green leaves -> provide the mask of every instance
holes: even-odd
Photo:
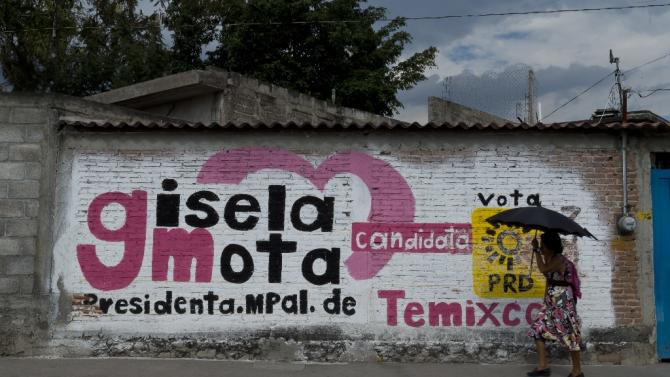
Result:
[[[216,27],[219,23],[219,17],[226,2],[205,0],[189,1],[168,1],[162,0],[158,2],[165,10],[165,25],[173,34],[173,43],[170,54],[169,72],[175,73],[193,69],[203,68],[205,63],[202,59],[203,46],[213,41],[217,31]]]
[[[426,77],[422,74],[426,68],[433,66],[437,50],[432,48],[416,53],[403,62],[400,57],[411,36],[402,30],[405,24],[403,19],[398,18],[384,24],[375,24],[385,18],[385,9],[375,7],[361,8],[362,1],[350,0],[288,0],[284,1],[266,0],[250,0],[247,5],[244,1],[236,1],[220,15],[222,30],[217,36],[219,44],[214,51],[208,54],[207,63],[280,85],[327,100],[331,97],[332,90],[336,90],[336,104],[356,108],[385,115],[392,115],[401,105],[395,95],[398,90],[408,89]]]
[[[0,64],[5,75],[17,91],[56,92],[79,96],[88,95],[160,76],[164,73],[168,55],[161,38],[160,26],[152,17],[141,14],[137,9],[137,1],[109,0],[92,0],[86,1],[62,0],[6,0],[0,7],[0,39]]]
[[[405,22],[400,18],[385,22],[385,8],[361,6],[366,2],[358,0],[156,0],[154,5],[164,13],[161,18],[157,13],[146,15],[139,12],[137,0],[4,0],[0,4],[0,46],[0,63],[5,74],[16,90],[55,91],[73,95],[88,95],[164,75],[213,65],[328,100],[335,89],[337,104],[390,116],[401,106],[395,95],[398,90],[406,90],[425,78],[423,71],[433,66],[437,50],[432,48],[416,53],[405,60],[399,59],[412,37],[403,30]],[[162,41],[163,33],[171,35],[167,45]],[[160,18],[166,30],[161,30]]]
[[[63,70],[59,65],[60,57],[60,52],[72,37],[73,30],[65,29],[54,32],[40,28],[51,27],[55,24],[65,25],[72,24],[76,1],[66,0],[60,2],[46,1],[34,1],[8,0],[0,3],[0,29],[5,32],[0,33],[0,57],[5,75],[17,89],[36,91],[49,91]]]

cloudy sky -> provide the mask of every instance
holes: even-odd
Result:
[[[584,95],[549,117],[549,113],[615,69],[609,62],[609,49],[620,58],[623,72],[670,52],[670,6],[642,9],[551,14],[408,21],[407,29],[415,38],[406,50],[406,56],[431,46],[438,47],[437,67],[426,73],[429,78],[410,90],[398,94],[404,106],[396,118],[408,121],[427,122],[427,98],[431,96],[444,97],[510,118],[515,119],[515,104],[523,99],[526,83],[523,65],[533,68],[536,78],[536,95],[546,122],[587,119],[595,109],[612,105],[614,77],[610,77]],[[553,0],[369,0],[368,4],[387,8],[388,17],[402,16],[413,17],[515,12],[659,4],[670,3],[670,0]],[[670,56],[624,75],[624,86],[639,91],[670,87]],[[634,93],[628,102],[631,110],[647,109],[670,119],[670,91],[661,91],[644,99]],[[145,12],[153,11],[152,1],[144,0],[139,2]],[[445,78],[449,84],[445,91]]]
[[[516,65],[525,64],[534,70],[537,81],[537,95],[544,116],[615,69],[609,62],[609,48],[621,59],[621,67],[624,71],[670,52],[670,7],[633,10],[453,19],[429,21],[408,21],[408,29],[415,39],[407,51],[408,54],[433,45],[439,49],[436,68],[427,73],[428,79],[411,90],[399,94],[399,98],[405,107],[397,117],[404,120],[426,122],[426,105],[428,96],[477,99],[476,103],[496,109],[496,105],[513,103],[519,95],[519,85],[525,85]],[[612,0],[563,0],[559,1],[539,0],[370,0],[368,4],[386,7],[390,16],[432,16],[620,6],[670,3],[670,1]],[[548,122],[589,118],[594,109],[607,106],[614,80],[612,76],[572,103],[544,120]],[[631,72],[624,77],[624,85],[638,91],[659,88],[670,88],[670,56]],[[648,109],[667,117],[670,113],[670,90],[644,98],[634,95],[630,99],[630,109]],[[444,81],[448,76],[455,85],[448,93],[444,89]],[[492,79],[497,73],[499,80]]]

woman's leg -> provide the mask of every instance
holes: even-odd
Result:
[[[547,358],[546,357],[546,353],[545,342],[541,340],[536,340],[536,346],[538,354],[538,370],[542,370],[548,368]]]
[[[580,356],[580,351],[571,351],[570,353],[572,361],[572,370],[571,372],[572,376],[577,376],[582,373],[581,369]]]

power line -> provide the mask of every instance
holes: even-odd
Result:
[[[624,75],[630,73],[634,71],[642,68],[648,65],[652,64],[665,58],[670,56],[670,52],[669,52],[665,54],[646,62],[634,67],[624,72]]]
[[[656,4],[634,5],[606,7],[545,10],[509,12],[469,14],[433,16],[403,17],[378,19],[374,22],[389,22],[394,21],[398,18],[407,21],[423,21],[453,19],[472,18],[513,16],[530,15],[537,15],[604,11],[627,10],[651,8],[670,7],[670,3]],[[314,20],[310,21],[268,22],[240,22],[224,23],[226,27],[237,26],[272,26],[293,25],[316,24],[340,24],[368,22],[360,20]],[[9,30],[0,30],[0,33],[17,33],[23,31],[48,31],[70,29],[77,29],[80,27],[74,26],[64,26],[57,28],[52,27],[38,28],[32,28]],[[95,27],[86,27],[86,29],[107,28],[111,28],[108,26],[99,26]],[[133,28],[148,28],[148,25],[130,27]]]
[[[633,91],[641,98],[646,98],[651,96],[656,93],[666,91],[670,91],[670,88],[658,88],[660,89],[647,90],[637,91]],[[643,96],[642,92],[648,92],[648,94],[644,95]]]
[[[547,118],[573,101],[593,88],[612,75],[616,73],[616,71],[614,71],[599,80],[588,88],[555,109],[546,116],[541,119],[543,120]],[[622,73],[625,75],[649,65],[659,61],[665,58],[670,56],[670,52],[665,54],[638,65]],[[659,91],[665,91],[670,89],[659,89],[647,95],[641,95],[640,92],[636,92],[641,98],[645,98],[650,96],[654,94]]]
[[[434,20],[456,18],[471,18],[482,17],[505,16],[525,15],[544,14],[569,13],[600,11],[625,10],[646,8],[663,7],[670,6],[670,2],[663,4],[631,5],[625,6],[590,8],[582,8],[536,11],[514,12],[491,13],[456,15],[436,16],[416,17],[402,17],[407,20]],[[390,19],[380,20],[381,21],[390,21]]]
[[[556,108],[547,115],[542,119],[546,119],[559,110],[563,108],[584,94],[598,85],[611,76],[616,72],[614,71],[613,71],[608,74],[577,95],[572,98],[568,101]]]

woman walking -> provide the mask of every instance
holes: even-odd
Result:
[[[580,327],[580,320],[576,310],[577,299],[581,298],[581,294],[577,272],[573,262],[562,255],[563,247],[559,235],[554,232],[546,232],[541,235],[541,244],[539,248],[536,238],[532,241],[533,251],[537,253],[537,264],[540,271],[545,275],[547,282],[544,298],[543,307],[530,329],[529,335],[535,339],[539,359],[537,368],[526,374],[530,376],[551,376],[551,371],[547,362],[545,343],[547,341],[555,342],[568,349],[570,353],[572,362],[572,370],[568,377],[585,377],[581,370],[580,355],[582,341]]]

